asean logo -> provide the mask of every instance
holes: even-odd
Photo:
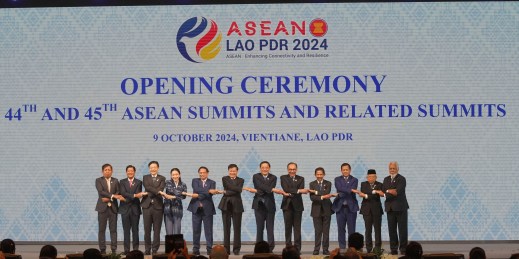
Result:
[[[176,39],[178,49],[184,58],[192,62],[199,63],[208,61],[216,57],[219,53],[221,49],[222,34],[219,30],[215,21],[202,17],[194,17],[185,21],[179,28]]]
[[[317,37],[321,37],[325,35],[326,34],[328,30],[328,26],[325,20],[319,18],[311,21],[310,26],[310,32],[313,36]]]

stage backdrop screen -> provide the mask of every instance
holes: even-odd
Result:
[[[519,4],[515,2],[431,2],[427,3],[362,3],[99,7],[0,9],[0,88],[1,176],[0,237],[17,240],[38,241],[96,241],[98,232],[95,179],[101,176],[101,164],[112,163],[115,178],[124,179],[126,165],[136,165],[138,179],[148,173],[148,163],[156,159],[160,164],[160,173],[168,178],[172,167],[179,167],[189,190],[200,166],[206,166],[220,190],[229,163],[236,163],[246,186],[252,187],[252,175],[259,172],[259,163],[265,159],[271,163],[271,172],[278,176],[286,174],[287,162],[296,162],[307,187],[314,179],[314,168],[324,166],[329,181],[340,175],[340,165],[345,162],[352,164],[352,175],[364,182],[367,169],[376,169],[379,181],[388,175],[388,162],[398,160],[401,174],[406,177],[409,206],[409,239],[414,240],[515,240],[519,223],[518,179],[519,123]],[[243,241],[255,241],[256,231],[251,193],[244,192]],[[304,195],[303,240],[314,240],[309,197]],[[276,241],[284,241],[283,218],[278,194],[275,230]],[[192,240],[191,213],[185,212],[181,229],[187,240]],[[223,240],[221,212],[218,208],[214,221],[214,240]],[[364,233],[364,223],[360,215],[357,219],[357,231]],[[383,218],[383,240],[388,240],[387,221]],[[337,240],[334,216],[330,239]],[[216,206],[222,196],[213,196]],[[119,219],[119,240],[123,239]]]

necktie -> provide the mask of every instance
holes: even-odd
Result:
[[[205,180],[202,181],[203,185],[203,188],[205,188]]]
[[[322,182],[319,182],[318,185],[318,189],[319,187],[318,191],[322,191]]]
[[[110,185],[110,179],[106,178],[106,180],[108,188],[108,190],[109,194],[111,190],[110,189],[111,185],[110,187],[111,183]]]
[[[129,183],[131,189],[133,181],[133,180],[130,180]]]

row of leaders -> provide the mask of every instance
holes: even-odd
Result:
[[[239,167],[235,164],[228,165],[228,175],[222,178],[223,190],[216,189],[216,181],[209,179],[209,169],[202,165],[198,170],[198,178],[193,178],[191,184],[192,192],[188,192],[187,184],[181,180],[181,172],[177,167],[170,170],[170,180],[159,174],[159,164],[156,160],[148,163],[149,174],[144,175],[142,181],[134,177],[136,168],[130,164],[126,168],[126,178],[119,180],[111,176],[114,168],[109,164],[102,165],[102,176],[95,180],[98,197],[96,208],[99,226],[98,241],[101,252],[105,254],[107,249],[105,232],[108,225],[110,236],[110,248],[112,253],[117,253],[117,220],[120,213],[124,232],[124,253],[139,249],[139,225],[141,214],[144,222],[144,251],[146,255],[158,253],[160,245],[160,234],[163,221],[168,235],[181,234],[181,226],[184,210],[182,200],[191,197],[187,210],[192,213],[193,243],[193,254],[200,255],[200,239],[203,225],[207,253],[210,254],[213,244],[213,216],[217,213],[212,197],[216,195],[223,195],[218,207],[222,212],[224,239],[224,246],[228,254],[240,255],[241,245],[241,228],[244,209],[241,193],[247,191],[254,194],[252,205],[257,227],[256,242],[267,241],[271,252],[275,249],[274,230],[274,223],[276,208],[275,195],[282,195],[281,209],[283,213],[286,245],[293,245],[301,252],[301,230],[302,214],[304,209],[302,195],[309,195],[311,202],[311,214],[315,230],[315,240],[313,254],[318,255],[322,249],[324,255],[329,255],[329,240],[331,216],[336,215],[339,246],[342,251],[346,249],[346,233],[350,234],[355,232],[357,213],[362,214],[365,224],[365,245],[368,253],[375,249],[382,249],[381,227],[382,217],[385,211],[387,218],[391,254],[404,254],[408,241],[407,218],[408,204],[405,192],[407,179],[399,173],[398,161],[390,162],[388,167],[389,173],[381,182],[377,181],[377,175],[375,169],[368,169],[366,179],[359,188],[358,179],[351,175],[351,166],[347,163],[341,164],[341,175],[336,177],[333,183],[325,179],[325,169],[321,167],[316,168],[314,173],[315,179],[305,189],[305,178],[297,174],[298,167],[296,162],[287,163],[287,173],[279,177],[282,189],[276,188],[278,177],[270,172],[270,162],[262,161],[259,165],[259,173],[253,174],[253,188],[244,186],[244,179],[237,176]],[[231,226],[233,230],[232,247],[231,251]],[[385,210],[381,209],[384,198]],[[360,209],[357,198],[361,199]],[[334,186],[337,192],[331,193]],[[263,234],[266,228],[266,241]],[[374,231],[374,243],[372,237]]]

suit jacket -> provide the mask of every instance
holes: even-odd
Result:
[[[164,199],[164,214],[181,218],[183,215],[183,205],[182,200],[187,197],[181,193],[183,192],[187,192],[187,186],[184,182],[180,181],[176,187],[173,180],[167,180],[166,183],[165,192],[169,195],[173,195],[177,198],[171,200],[169,199]]]
[[[98,198],[95,210],[99,212],[104,212],[108,207],[109,209],[108,203],[102,201],[102,198],[108,198],[110,199],[113,194],[119,194],[119,181],[115,178],[111,176],[110,183],[110,191],[108,191],[108,185],[106,180],[103,176],[96,179],[95,183],[98,194]],[[118,199],[112,199],[110,203],[111,203],[111,208],[114,213],[117,213],[118,209]]]
[[[201,203],[205,215],[212,215],[216,214],[215,207],[212,198],[213,195],[209,193],[209,189],[216,189],[216,182],[210,179],[206,179],[205,188],[203,185],[203,181],[199,178],[194,178],[192,182],[193,193],[197,193],[199,195],[198,198],[192,198],[188,206],[188,211],[191,211],[192,213],[196,213]]]
[[[397,174],[392,182],[391,176],[385,177],[382,186],[382,190],[385,194],[386,199],[385,202],[385,212],[392,211],[403,211],[408,209],[409,207],[406,197],[405,189],[406,187],[406,179],[401,174]],[[389,189],[396,189],[397,193],[397,197],[385,192]]]
[[[119,186],[120,194],[127,200],[120,202],[119,210],[119,214],[127,215],[130,212],[136,215],[141,215],[140,199],[135,197],[133,195],[142,192],[142,181],[135,178],[133,179],[133,183],[130,188],[130,183],[128,178],[124,178],[119,182]]]
[[[233,182],[230,176],[222,176],[222,181],[225,192],[219,204],[218,208],[223,211],[226,211],[228,207],[228,203],[232,204],[233,212],[244,212],[243,204],[241,196],[242,189],[244,184],[244,179],[237,176]]]
[[[372,194],[373,190],[382,190],[382,183],[375,181],[372,189],[368,181],[366,181],[361,183],[361,192],[369,196],[366,198],[362,198],[361,208],[360,210],[360,214],[367,215],[382,215],[383,211],[380,196],[377,194]]]
[[[148,209],[149,208],[153,208],[159,210],[163,210],[163,197],[159,193],[159,191],[163,191],[165,187],[165,182],[166,180],[164,176],[158,174],[154,180],[151,174],[143,176],[143,185],[148,195],[143,196],[141,203],[142,208]]]
[[[333,211],[338,212],[340,211],[344,203],[346,203],[348,207],[349,212],[354,212],[359,211],[359,208],[355,193],[351,192],[352,189],[357,189],[358,185],[358,179],[351,175],[350,174],[346,180],[342,175],[335,178],[335,186],[339,195],[334,199],[332,206]]]
[[[253,174],[253,183],[254,187],[257,191],[254,196],[252,205],[252,209],[259,209],[259,203],[262,202],[266,208],[268,213],[274,213],[276,210],[274,195],[272,189],[276,187],[277,181],[277,177],[274,175],[269,173],[266,180],[261,173]]]
[[[330,194],[332,186],[331,181],[323,180],[321,189],[319,189],[317,180],[310,182],[309,188],[312,190],[317,190],[318,192],[317,194],[311,193],[309,197],[312,202],[311,209],[311,216],[314,217],[329,216],[333,214],[332,207],[332,203],[330,199],[326,199],[322,200],[320,196]]]
[[[304,207],[302,198],[302,194],[297,193],[298,189],[304,189],[305,185],[304,184],[304,177],[297,175],[294,176],[294,181],[288,174],[280,176],[281,185],[283,190],[287,193],[289,193],[289,196],[283,196],[281,207],[282,210],[289,210],[291,203],[295,211],[303,211]]]

